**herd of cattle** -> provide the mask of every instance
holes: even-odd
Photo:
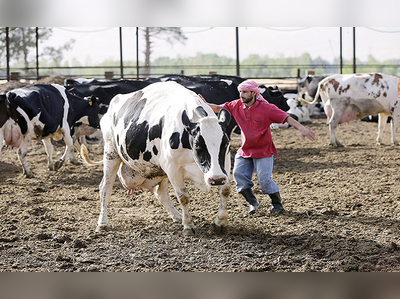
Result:
[[[74,141],[101,129],[104,145],[103,161],[93,163],[88,157],[86,147],[82,146],[82,156],[88,164],[104,163],[103,177],[100,187],[101,211],[98,222],[98,230],[109,227],[106,207],[116,175],[129,193],[138,188],[150,190],[164,206],[174,221],[182,221],[185,233],[192,234],[195,228],[188,210],[189,194],[185,187],[185,180],[191,180],[200,190],[207,191],[213,186],[218,186],[221,200],[215,222],[217,228],[224,228],[227,224],[226,202],[230,188],[230,165],[229,140],[232,132],[241,133],[233,117],[222,109],[217,117],[199,95],[208,102],[218,104],[240,98],[236,87],[245,79],[234,76],[212,75],[185,76],[180,75],[168,75],[144,80],[126,80],[66,79],[63,86],[56,84],[37,84],[11,90],[0,94],[0,138],[5,146],[18,147],[18,157],[26,177],[34,177],[25,159],[31,139],[41,140],[45,146],[49,170],[58,170],[66,160],[77,163],[74,153]],[[334,134],[338,124],[371,115],[379,115],[378,144],[389,115],[392,119],[392,143],[397,144],[395,132],[400,115],[399,95],[400,85],[397,77],[377,73],[367,74],[337,75],[327,77],[319,76],[299,77],[297,94],[285,94],[277,87],[259,86],[263,97],[301,122],[311,122],[310,115],[325,113],[328,119],[331,145],[342,146]],[[53,147],[52,140],[64,140],[66,148],[60,160],[53,164]],[[182,215],[174,208],[167,191],[168,182],[172,184],[182,208]]]

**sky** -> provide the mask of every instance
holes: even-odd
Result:
[[[306,52],[310,54],[313,59],[320,57],[331,62],[340,55],[340,27],[239,27],[239,59],[242,60],[253,54],[275,58],[280,57],[297,57]],[[40,44],[40,48],[47,46],[54,46],[59,47],[71,39],[75,40],[72,50],[64,53],[65,61],[71,62],[74,58],[83,63],[98,63],[107,59],[120,60],[120,50],[119,27],[53,27],[53,34],[50,39]],[[166,56],[171,58],[182,57],[194,57],[198,52],[205,53],[212,53],[236,59],[236,27],[181,27],[183,32],[187,39],[184,43],[176,42],[171,44],[162,39],[155,39],[151,59]],[[379,61],[390,59],[400,59],[400,27],[356,27],[355,31],[356,41],[356,57],[362,61],[367,61],[369,54]],[[136,27],[121,27],[123,56],[124,61],[136,61]],[[344,59],[353,60],[353,27],[342,27],[342,51]],[[144,45],[143,34],[139,32],[139,60],[144,61],[143,49]]]
[[[77,59],[82,62],[91,61],[95,63],[108,58],[119,59],[119,26],[123,29],[123,60],[136,60],[136,27],[181,27],[188,38],[185,44],[176,43],[171,45],[158,39],[151,58],[166,56],[174,58],[178,56],[189,57],[194,56],[197,52],[210,53],[236,58],[235,27],[239,27],[239,58],[242,60],[251,54],[291,57],[307,52],[314,58],[319,56],[329,61],[339,56],[339,28],[343,27],[343,58],[353,59],[353,38],[352,27],[356,27],[356,54],[358,59],[366,60],[370,54],[380,61],[392,58],[398,59],[400,55],[400,0],[281,0],[277,1],[259,0],[117,0],[71,0],[67,1],[55,0],[0,0],[0,25],[12,27],[54,27],[53,36],[45,43],[38,47],[62,45],[73,37],[76,41],[72,51],[66,53],[66,60]],[[139,47],[144,40],[139,38]],[[138,58],[143,61],[143,53]]]

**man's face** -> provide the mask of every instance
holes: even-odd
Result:
[[[250,91],[240,91],[240,98],[242,102],[246,104],[251,102],[254,98],[254,92]]]

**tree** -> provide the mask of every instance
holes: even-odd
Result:
[[[144,76],[147,77],[150,75],[150,58],[152,51],[153,46],[155,42],[153,40],[157,38],[165,40],[171,44],[175,41],[184,42],[187,38],[183,33],[180,27],[146,27],[143,29],[139,29],[144,33],[145,45],[145,52],[144,50],[145,57],[145,61]]]
[[[29,55],[31,50],[36,48],[36,27],[10,27],[9,30],[10,59],[17,60],[17,61],[22,59],[26,70],[28,70],[30,62],[35,59],[30,59]],[[71,39],[65,44],[59,48],[49,47],[44,47],[43,53],[39,53],[39,57],[48,57],[57,65],[59,65],[63,57],[63,51],[71,49],[75,40]],[[5,57],[6,47],[6,28],[2,27],[0,30],[0,52],[1,58]],[[40,43],[48,39],[52,34],[52,28],[38,28],[38,39]]]

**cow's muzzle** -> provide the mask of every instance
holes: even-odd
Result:
[[[223,185],[227,183],[227,178],[226,176],[222,176],[220,177],[216,177],[210,178],[208,179],[208,183],[212,186],[219,185]]]

